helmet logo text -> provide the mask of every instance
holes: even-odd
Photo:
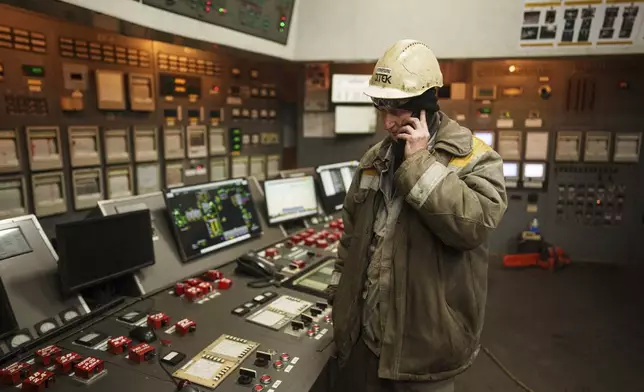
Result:
[[[374,80],[377,82],[391,84],[391,69],[382,67],[378,67],[375,71]]]

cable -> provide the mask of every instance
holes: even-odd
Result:
[[[536,392],[528,387],[509,371],[495,355],[491,353],[491,351],[485,347],[481,345],[483,351],[506,375],[520,387],[527,392]]]

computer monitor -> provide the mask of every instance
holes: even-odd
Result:
[[[317,201],[314,178],[310,176],[283,179],[269,180],[264,182],[264,191],[269,224],[273,224],[290,221],[316,215],[318,211]]]
[[[280,177],[283,178],[304,177],[302,176],[314,176],[315,174],[315,168],[311,167],[307,167],[305,168],[300,168],[288,170],[284,170],[280,171]]]
[[[102,283],[139,270],[155,263],[155,257],[152,236],[150,217],[148,210],[143,210],[61,224],[56,226],[56,236],[59,256],[58,271],[62,285],[62,291],[67,295]]]
[[[533,163],[524,163],[523,168],[523,173],[522,177],[523,181],[523,186],[527,188],[542,188],[545,181],[546,173],[546,162],[541,162],[537,163],[531,162]]]
[[[6,290],[3,282],[1,278],[0,279],[0,339],[4,338],[13,332],[18,330],[19,326],[12,307]]]
[[[323,206],[327,213],[332,213],[341,210],[348,190],[351,184],[352,179],[358,167],[358,161],[351,161],[325,165],[316,167],[316,172],[318,176],[321,190],[321,197]]]
[[[217,250],[261,235],[262,231],[261,224],[252,197],[247,179],[240,178],[198,185],[176,188],[165,191],[164,195],[180,253],[184,262]]]
[[[506,187],[516,187],[519,179],[519,162],[503,162],[503,171],[506,184]]]
[[[492,131],[475,131],[473,135],[480,139],[488,145],[493,148],[494,148],[494,132]]]

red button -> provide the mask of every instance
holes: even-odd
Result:
[[[205,273],[205,277],[209,280],[211,281],[215,281],[222,278],[223,276],[222,272],[218,270],[210,270]]]
[[[273,257],[277,255],[278,254],[278,250],[275,248],[267,248],[265,251],[265,256],[268,257]]]
[[[313,234],[317,231],[313,228],[308,228],[307,231],[308,233]]]
[[[343,218],[338,218],[340,219],[337,219],[338,224],[343,224]]]
[[[218,286],[218,288],[222,290],[229,289],[232,285],[233,281],[227,278],[222,278],[224,279],[221,279],[217,282]]]
[[[294,235],[291,237],[291,241],[295,244],[297,244],[301,242],[302,241],[302,237],[299,235]]]
[[[305,244],[308,246],[313,246],[315,244],[316,240],[314,237],[310,237],[305,239]]]
[[[333,243],[337,241],[338,241],[338,235],[334,234],[330,234],[327,238],[327,240],[329,243]]]
[[[175,288],[174,291],[175,295],[179,296],[184,294],[186,287],[187,286],[183,283],[179,283],[181,282],[175,284]]]
[[[316,243],[316,247],[319,248],[323,249],[327,247],[328,247],[328,242],[325,240],[318,240]]]
[[[290,355],[287,353],[282,353],[280,356],[281,360],[285,362],[289,361],[290,359]]]
[[[253,387],[253,391],[260,392],[264,390],[264,386],[263,386],[259,384],[258,384]]]
[[[329,223],[329,226],[332,228],[337,228],[338,226],[338,222],[334,221],[333,221]]]
[[[329,232],[325,230],[318,232],[318,238],[322,239],[326,238],[329,234]]]
[[[291,262],[298,267],[296,268],[304,268],[306,266],[306,262],[303,260],[295,260]]]
[[[305,232],[303,232],[299,234],[299,237],[302,239],[304,239],[312,235],[310,234],[312,233]]]
[[[260,378],[260,383],[265,384],[270,384],[272,380],[271,376],[267,375],[262,375]]]
[[[342,223],[340,223],[338,227],[340,229],[338,230],[344,231],[344,224]]]
[[[277,359],[274,363],[274,367],[277,369],[279,369],[283,368],[284,364],[282,361],[278,360]]]
[[[212,284],[208,282],[203,282],[196,286],[204,292],[202,293],[210,293],[213,289]]]

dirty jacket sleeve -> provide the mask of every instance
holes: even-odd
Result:
[[[507,207],[507,198],[501,157],[489,147],[475,142],[475,148],[468,156],[453,159],[447,167],[438,162],[434,154],[427,150],[420,150],[405,160],[397,171],[395,177],[395,183],[400,194],[405,196],[405,200],[418,212],[423,223],[446,245],[461,250],[471,250],[483,244],[491,231],[497,227]]]

